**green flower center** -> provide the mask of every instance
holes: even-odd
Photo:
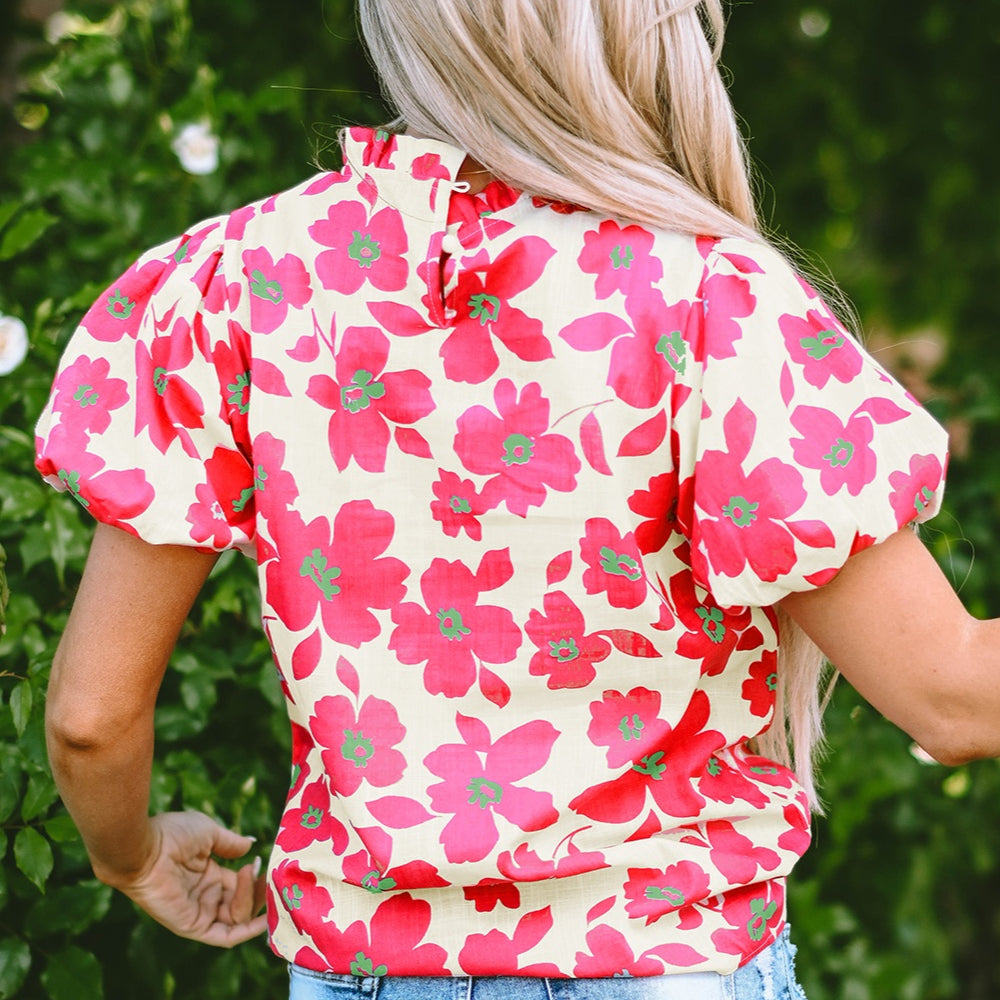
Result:
[[[626,244],[617,246],[611,251],[610,258],[612,266],[615,270],[630,270],[635,259],[635,255],[632,247]]]
[[[471,319],[479,319],[481,325],[485,326],[490,322],[496,322],[501,312],[502,302],[498,297],[481,293],[471,297],[468,303]]]
[[[342,759],[354,764],[356,768],[366,768],[369,761],[374,756],[375,750],[373,743],[360,731],[355,732],[345,729],[344,734],[345,739],[340,748]]]
[[[720,609],[701,606],[696,609],[696,614],[702,621],[701,631],[715,644],[723,642],[727,630],[723,623],[724,615]]]
[[[574,638],[570,637],[557,640],[553,640],[549,641],[549,655],[561,663],[568,662],[577,659],[580,655],[580,651]]]
[[[458,495],[452,495],[449,500],[450,509],[455,513],[460,514],[467,514],[471,512],[471,506],[466,499]]]
[[[631,718],[624,716],[620,721],[618,727],[624,742],[637,741],[641,739],[645,724],[638,714],[633,714]]]
[[[646,899],[668,902],[671,906],[676,907],[683,905],[685,898],[683,893],[677,888],[670,886],[658,886],[652,885],[645,888],[644,895]]]
[[[268,280],[265,274],[260,269],[256,269],[251,273],[250,290],[252,295],[273,304],[279,304],[283,301],[284,293],[281,283],[276,280]]]
[[[349,384],[341,388],[341,401],[344,409],[353,414],[367,409],[372,399],[379,399],[385,396],[386,389],[383,383],[373,381],[375,376],[369,371],[359,369],[354,374]]]
[[[91,385],[80,385],[72,399],[77,402],[81,408],[98,404],[100,397],[99,393],[93,389]]]
[[[357,263],[360,268],[369,269],[381,258],[382,254],[380,243],[372,238],[370,234],[363,234],[358,231],[354,231],[352,241],[348,248],[348,256]]]
[[[451,641],[461,641],[464,636],[471,634],[471,629],[465,627],[460,613],[454,608],[448,609],[438,609],[437,618],[441,635]]]
[[[600,548],[601,568],[610,575],[623,576],[633,582],[638,581],[642,575],[638,562],[632,557],[627,554],[621,554],[608,547]]]
[[[469,804],[476,805],[485,810],[490,806],[498,804],[503,800],[503,787],[497,783],[484,778],[475,778],[470,781],[466,788],[470,793]]]
[[[751,502],[741,496],[733,496],[727,505],[723,507],[722,514],[729,519],[738,527],[747,527],[757,520],[757,511],[760,506],[758,502]]]
[[[341,592],[341,587],[332,582],[341,576],[342,570],[337,566],[330,567],[326,556],[317,548],[308,556],[304,560],[300,568],[300,576],[309,578],[322,593],[325,600],[331,600]]]
[[[530,438],[522,434],[515,433],[508,436],[503,443],[504,451],[502,458],[503,463],[508,466],[513,465],[525,465],[530,461],[533,455],[533,443]]]
[[[821,331],[816,337],[805,337],[800,339],[800,346],[812,358],[816,360],[823,360],[831,353],[844,345],[846,339],[842,333],[832,330]]]
[[[843,438],[838,437],[832,446],[828,454],[823,456],[824,460],[829,463],[831,467],[835,468],[847,466],[853,458],[855,451],[854,445]]]
[[[687,354],[687,346],[680,331],[676,330],[668,334],[661,335],[655,347],[656,352],[663,356],[670,366],[679,374],[684,374],[686,370]]]

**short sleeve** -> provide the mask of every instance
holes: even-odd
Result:
[[[148,252],[102,295],[85,316],[63,354],[49,400],[36,426],[36,468],[51,485],[70,494],[99,521],[127,530],[153,544],[180,544],[216,551],[231,547],[251,550],[254,538],[254,477],[246,423],[250,386],[250,360],[246,336],[229,317],[230,303],[240,287],[227,285],[222,260],[223,220],[212,220],[181,239]]]
[[[941,426],[859,346],[818,296],[776,251],[743,241],[724,240],[708,251],[691,347],[697,363],[684,418],[679,420],[682,475],[687,476],[692,566],[697,580],[724,606],[769,606],[792,592],[810,589],[829,582],[852,553],[886,539],[909,522],[926,520],[940,508],[947,457],[947,435]]]

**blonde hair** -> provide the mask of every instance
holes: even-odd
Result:
[[[457,145],[495,175],[521,190],[659,228],[699,235],[744,237],[763,242],[754,207],[747,154],[719,67],[725,23],[721,0],[423,0],[359,0],[362,31],[386,93],[400,116],[391,126]],[[812,756],[821,735],[819,692],[822,656],[791,621],[782,617],[776,721],[758,742],[761,752],[794,768],[815,805]]]

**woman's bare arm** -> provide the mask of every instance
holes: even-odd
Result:
[[[239,873],[220,867],[211,856],[240,857],[250,849],[251,839],[233,834],[199,813],[147,817],[154,735],[153,720],[157,693],[180,629],[216,557],[178,546],[152,546],[118,529],[98,525],[77,598],[53,664],[46,711],[47,742],[52,770],[61,795],[80,831],[98,877],[128,894],[154,917],[180,934],[227,946],[263,930],[263,918],[251,919],[256,906],[253,872],[248,865]]]
[[[970,616],[918,536],[904,529],[884,542],[854,555],[832,582],[811,592],[793,594],[781,601],[784,608],[851,683],[871,703],[942,763],[955,764],[978,758],[1000,756],[1000,620],[980,621]]]

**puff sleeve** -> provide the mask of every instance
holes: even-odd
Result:
[[[227,285],[222,251],[225,220],[211,220],[179,241],[150,250],[101,296],[86,315],[64,352],[50,397],[36,427],[36,468],[53,487],[67,491],[99,521],[122,528],[153,544],[180,544],[216,551],[231,547],[252,550],[254,538],[254,475],[247,431],[251,365],[247,335],[229,315],[239,284]]]
[[[692,391],[680,429],[683,474],[687,476],[692,567],[697,579],[723,605],[769,606],[791,592],[813,588],[829,581],[854,551],[884,540],[908,523],[927,519],[939,510],[947,457],[947,435],[934,419],[856,343],[814,291],[800,279],[778,252],[742,241],[724,239],[708,250],[691,349],[696,361]]]

